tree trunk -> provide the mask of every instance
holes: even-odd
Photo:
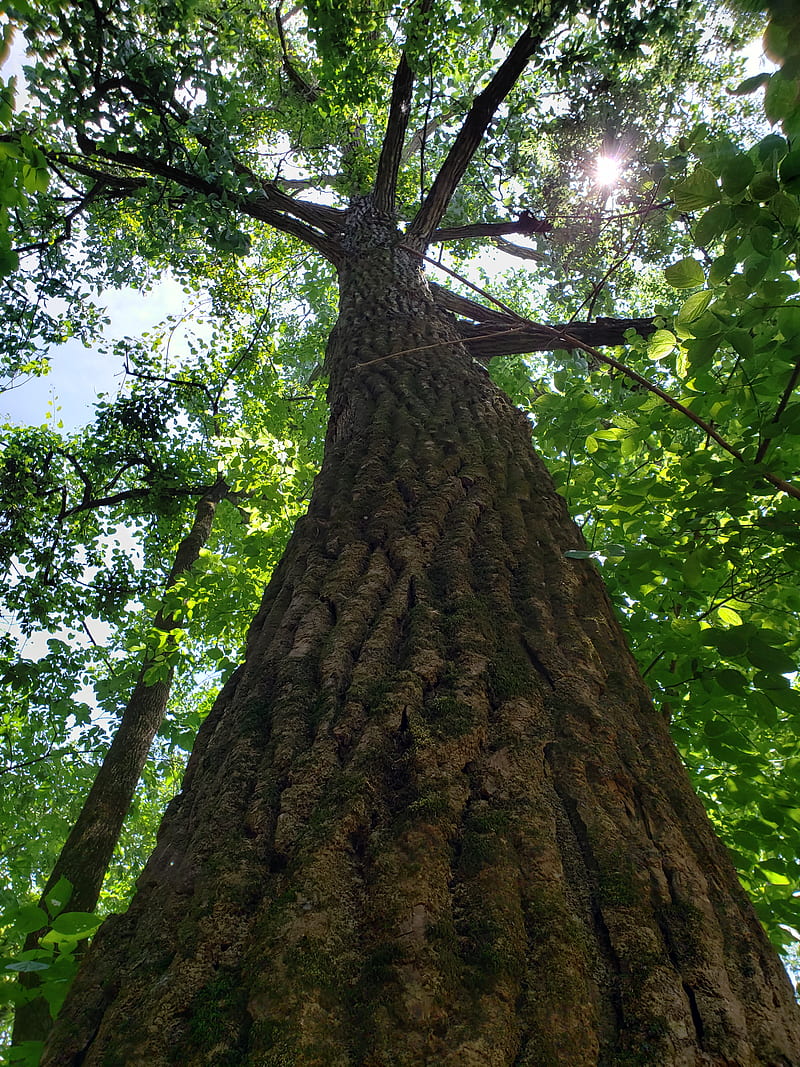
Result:
[[[165,716],[174,671],[171,666],[166,677],[156,682],[146,682],[146,675],[158,654],[157,650],[147,654],[114,736],[89,792],[48,879],[39,906],[46,911],[48,896],[60,880],[65,877],[72,885],[67,911],[92,912],[96,907],[101,887],[155,735]],[[165,586],[167,590],[195,564],[210,535],[218,503],[230,491],[224,480],[220,478],[198,501],[192,526],[179,545]],[[36,997],[17,1007],[14,1024],[14,1043],[44,1040],[53,1022],[48,1004],[42,997]],[[159,611],[153,623],[153,629],[167,634],[178,625],[172,616]],[[39,974],[32,972],[20,974],[20,982],[30,989],[39,985]],[[25,950],[37,948],[41,937],[48,931],[44,928],[27,936]]]
[[[223,690],[197,741],[180,794],[172,803],[128,914],[109,920],[98,934],[45,1050],[43,1065],[319,1067],[452,1067],[800,1064],[800,1027],[790,985],[680,764],[663,720],[653,708],[594,567],[563,554],[584,544],[530,444],[530,426],[457,342],[450,319],[436,309],[411,254],[385,247],[391,237],[374,221],[349,235],[351,258],[341,271],[341,309],[328,351],[331,409],[325,460],[307,516],[300,521],[250,631],[246,660]]]

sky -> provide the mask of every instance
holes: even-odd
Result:
[[[18,387],[0,394],[0,422],[30,425],[44,424],[48,410],[54,425],[61,421],[66,434],[85,424],[92,419],[94,402],[100,393],[116,394],[123,381],[124,369],[120,361],[93,348],[86,348],[76,339],[51,350],[51,369],[48,375],[27,380]],[[103,334],[108,341],[127,335],[135,337],[182,308],[186,298],[181,286],[170,277],[164,277],[146,294],[129,289],[106,291],[97,301],[111,322]]]
[[[30,379],[0,394],[0,423],[39,425],[51,420],[55,426],[60,420],[66,433],[86,424],[93,417],[93,405],[99,393],[115,394],[122,383],[124,371],[120,361],[93,348],[86,348],[78,341],[72,341],[51,350],[51,370],[47,376]],[[186,301],[181,286],[169,277],[164,277],[146,294],[129,288],[107,291],[96,301],[111,321],[105,332],[106,340],[138,335],[163,320],[167,315],[179,312]],[[17,106],[23,106],[27,97],[22,69],[24,62],[24,39],[17,31],[8,57],[0,70],[0,78],[6,81],[12,76],[16,76]],[[8,21],[0,16],[0,26]]]

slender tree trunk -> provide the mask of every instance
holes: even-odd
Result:
[[[68,911],[92,912],[96,906],[103,880],[109,865],[154,737],[165,716],[174,671],[170,666],[167,677],[149,684],[145,679],[158,653],[148,653],[107,752],[81,810],[49,877],[40,901],[41,908],[46,910],[46,899],[60,880],[65,877],[72,885],[68,903]],[[192,526],[179,545],[165,586],[167,590],[194,565],[210,535],[218,502],[230,491],[221,477],[198,501]],[[19,1006],[15,1015],[14,1043],[44,1040],[52,1025],[49,1007],[43,998],[37,997]],[[173,617],[159,610],[153,624],[154,631],[168,633],[177,625]],[[40,984],[37,973],[20,974],[20,981],[31,989]],[[24,949],[35,949],[46,929],[28,935]]]
[[[351,257],[341,271],[341,311],[329,348],[331,412],[325,460],[307,517],[300,521],[251,628],[246,661],[223,690],[198,738],[180,795],[172,802],[131,909],[101,928],[46,1048],[44,1065],[318,1067],[549,1067],[800,1065],[800,1029],[790,985],[681,766],[662,718],[654,711],[593,565],[563,557],[583,542],[530,445],[530,426],[456,340],[450,321],[436,310],[412,256],[380,245],[389,240],[375,221],[350,235]]]

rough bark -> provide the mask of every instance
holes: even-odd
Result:
[[[147,655],[108,750],[82,807],[48,879],[39,906],[45,911],[47,897],[62,878],[68,879],[72,886],[67,911],[92,912],[96,907],[102,885],[154,737],[165,716],[173,675],[171,666],[167,678],[149,683],[145,680],[147,672],[154,662],[153,655]],[[210,535],[217,505],[230,489],[220,478],[198,501],[192,526],[179,545],[165,588],[169,588],[194,565]],[[14,1043],[44,1040],[52,1025],[49,1006],[40,996],[20,1005],[15,1014]],[[172,617],[159,611],[153,623],[155,631],[169,632],[176,624]],[[40,937],[47,932],[45,928],[27,935],[25,950],[38,947]],[[19,976],[23,985],[33,988],[40,984],[37,973],[24,973]]]
[[[130,911],[103,925],[51,1036],[42,1063],[51,1067],[245,1065],[264,1067],[534,1067],[650,1064],[656,1067],[800,1065],[800,1027],[789,983],[680,764],[664,722],[652,706],[594,566],[563,555],[583,543],[530,444],[530,426],[461,346],[449,317],[437,310],[410,254],[390,248],[388,230],[369,218],[345,237],[340,316],[329,346],[331,413],[323,470],[250,630],[246,661],[227,684],[198,737],[181,793],[171,805]]]

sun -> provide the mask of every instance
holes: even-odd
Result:
[[[599,155],[595,160],[595,182],[601,186],[613,186],[619,179],[622,167],[621,161],[611,156]]]

